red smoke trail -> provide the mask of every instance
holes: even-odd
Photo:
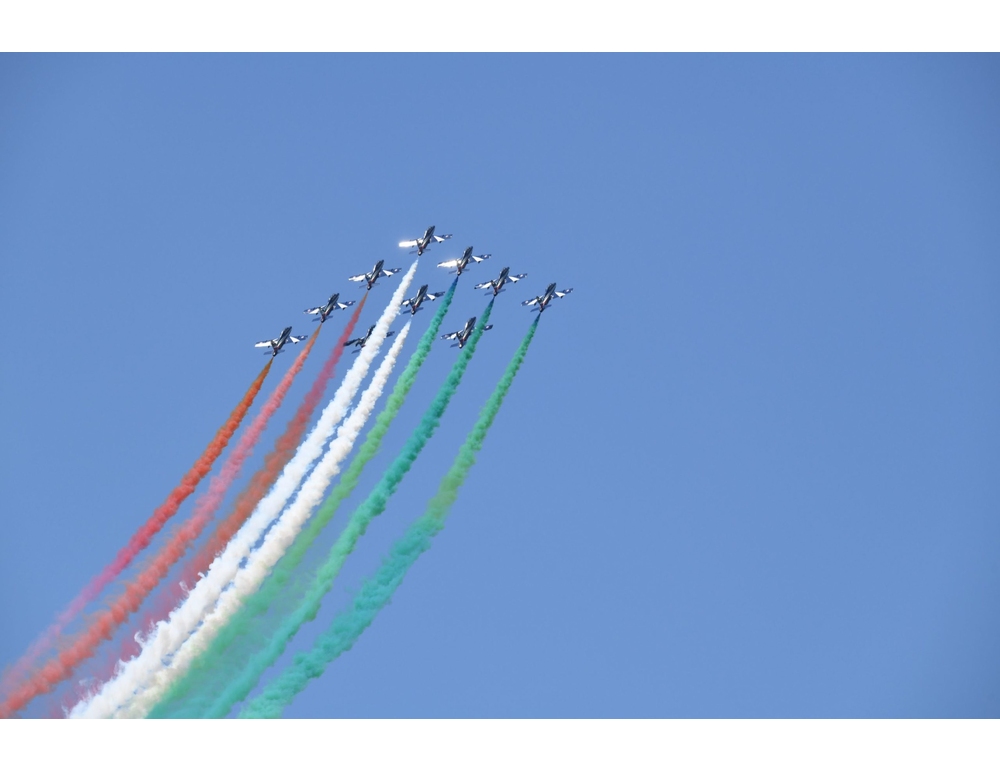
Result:
[[[119,575],[150,542],[207,474],[226,446],[252,404],[273,362],[269,361],[198,460],[164,502],[119,552],[112,563],[90,582],[14,667],[5,679],[9,681],[28,670],[86,605],[100,594],[101,590]],[[21,708],[37,695],[50,690],[72,672],[78,663],[93,654],[93,649],[104,635],[102,628],[109,634],[127,615],[114,608],[103,612],[67,649],[61,651],[38,671],[28,674],[31,678],[15,690],[0,706],[0,718],[8,717]],[[125,598],[139,586],[138,582],[128,588]],[[121,619],[110,625],[106,621],[120,615]],[[116,601],[115,608],[121,604],[123,597]]]
[[[367,298],[367,291],[349,319],[341,335],[294,416],[288,423],[284,432],[276,441],[273,449],[265,458],[263,467],[257,471],[237,498],[228,516],[219,523],[209,539],[184,567],[178,581],[172,581],[158,599],[157,606],[146,615],[139,627],[146,633],[160,620],[164,619],[190,589],[247,519],[267,492],[271,488],[299,445],[344,350],[344,344],[351,335]],[[133,636],[123,642],[120,660],[127,660],[137,654],[140,648]],[[101,680],[108,680],[113,674],[113,663]]]
[[[345,348],[344,344],[353,332],[354,327],[367,298],[367,292],[354,311],[330,355],[299,408],[281,436],[277,439],[273,450],[265,458],[264,467],[257,471],[247,486],[238,497],[229,516],[221,522],[206,544],[185,568],[180,579],[188,588],[194,585],[200,574],[206,572],[213,561],[254,510],[259,502],[275,482],[281,471],[291,458],[300,443],[314,411],[324,394],[326,387]],[[184,594],[179,582],[171,592],[171,609]]]

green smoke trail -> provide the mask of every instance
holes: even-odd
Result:
[[[393,546],[390,553],[374,576],[365,582],[354,598],[351,608],[335,617],[327,631],[319,637],[310,651],[297,655],[293,663],[239,714],[241,718],[277,718],[312,678],[318,678],[335,658],[350,649],[361,634],[371,623],[381,608],[386,605],[416,559],[431,546],[432,539],[442,528],[459,491],[474,463],[478,452],[523,361],[539,323],[536,318],[498,385],[482,410],[480,416],[428,506],[426,511]]]
[[[248,598],[243,606],[220,631],[210,645],[193,663],[187,673],[172,686],[149,716],[153,718],[168,716],[195,716],[209,706],[226,683],[239,673],[249,657],[266,643],[277,621],[281,619],[280,604],[275,603],[310,547],[335,514],[342,502],[353,492],[366,465],[377,453],[385,436],[411,390],[421,366],[428,356],[452,301],[458,280],[457,276],[447,291],[428,328],[423,335],[371,430],[349,466],[309,523],[275,567],[272,573],[257,593]],[[264,617],[271,606],[273,615]]]
[[[389,497],[393,494],[427,442],[431,438],[462,378],[491,314],[494,300],[491,299],[468,342],[461,350],[447,378],[405,445],[368,497],[355,511],[331,549],[326,561],[319,566],[302,600],[284,619],[265,648],[251,658],[238,677],[229,683],[204,715],[210,718],[224,717],[234,704],[246,697],[256,684],[263,673],[284,651],[288,643],[302,625],[315,617],[324,596],[330,589],[343,564],[372,520],[384,510]]]

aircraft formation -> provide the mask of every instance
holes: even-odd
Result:
[[[458,277],[471,266],[482,263],[491,257],[490,253],[473,255],[474,246],[465,247],[462,256],[438,262],[437,266]],[[436,235],[433,224],[418,238],[399,242],[399,247],[410,249],[410,253],[420,256],[433,245],[452,239],[452,234]],[[475,290],[485,290],[494,297],[505,291],[508,284],[515,284],[527,277],[527,273],[511,274],[509,266],[504,266],[497,278],[474,285]],[[384,268],[384,260],[379,259],[369,272],[347,277],[349,281],[363,283],[366,291],[370,291],[381,278],[390,278],[399,273],[403,268]],[[344,310],[354,305],[355,301],[340,301],[340,293],[334,293],[324,305],[306,309],[304,313],[316,316],[313,320],[323,323],[337,310]],[[544,312],[554,298],[562,298],[572,292],[573,288],[556,290],[557,283],[551,283],[542,294],[520,303],[540,313]],[[292,327],[286,327],[277,338],[256,342],[255,347],[266,348],[272,357],[277,356],[288,342],[297,343],[305,341],[308,337],[291,335]],[[401,307],[409,309],[411,317],[421,310],[424,302],[436,300],[444,295],[445,291],[429,292],[427,283],[419,288],[416,295],[403,301]],[[441,340],[457,340],[453,347],[463,348],[474,330],[476,317],[472,317],[461,330],[442,335]],[[372,325],[366,334],[345,343],[345,347],[355,346],[354,354],[364,348],[376,327]],[[490,324],[483,328],[488,330],[494,327]],[[385,337],[390,337],[395,333],[391,331]]]
[[[255,343],[269,358],[213,438],[181,480],[115,556],[82,590],[12,667],[0,672],[0,719],[15,715],[36,699],[68,686],[64,715],[72,717],[221,717],[243,700],[280,655],[285,643],[311,618],[370,520],[380,514],[438,425],[492,317],[497,296],[528,277],[504,266],[497,277],[474,285],[489,297],[485,307],[457,330],[440,334],[463,272],[492,258],[466,247],[461,255],[436,263],[450,274],[446,291],[429,291],[434,282],[423,284],[407,299],[419,262],[400,275],[378,319],[362,333],[355,330],[368,291],[403,272],[378,260],[368,272],[347,277],[366,291],[357,302],[332,293],[324,304],[303,311],[321,325],[307,338],[286,326],[277,337]],[[426,552],[454,501],[537,331],[542,312],[572,291],[550,283],[542,294],[522,301],[535,315],[424,514],[405,531],[371,583],[350,606],[356,614],[319,636],[307,659],[296,659],[295,668],[278,677],[240,712],[248,716],[278,716],[308,679],[314,678],[361,633],[392,596],[384,587],[399,585],[415,554]],[[375,456],[436,339],[458,348],[445,378],[401,449],[337,537],[328,556],[319,566],[300,563],[343,500],[363,478],[364,465]],[[247,484],[222,516],[226,497],[309,356],[326,321],[352,306],[341,334],[289,422]],[[361,437],[410,335],[413,317],[430,303],[437,305],[370,431]],[[277,356],[290,345],[300,351],[252,418],[249,413]],[[100,647],[128,622],[138,651],[126,639],[112,672],[92,662]],[[211,472],[217,460],[222,465],[195,500],[183,525],[157,535]],[[418,238],[399,243],[419,255],[451,238],[430,227]],[[340,357],[348,349],[357,354],[329,402],[322,405]],[[301,579],[310,588],[302,595],[285,594],[283,587]],[[100,599],[101,607],[88,615],[83,611]],[[384,341],[394,338],[378,362]],[[399,319],[405,323],[397,331],[389,328]]]

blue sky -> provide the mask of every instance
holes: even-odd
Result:
[[[344,279],[383,257],[390,268],[410,264],[397,242],[433,225],[456,236],[423,258],[415,281],[443,291],[448,277],[434,265],[470,244],[494,257],[464,276],[444,329],[458,328],[486,302],[471,286],[506,265],[529,277],[499,298],[493,321],[434,440],[352,558],[317,622],[303,629],[292,651],[305,648],[427,502],[531,321],[521,302],[554,281],[576,290],[548,312],[446,529],[360,643],[297,699],[288,717],[1000,717],[1000,518],[998,227],[1000,204],[1000,60],[994,56],[6,56],[0,58],[0,310],[9,345],[0,375],[4,538],[0,539],[0,666],[10,663],[123,544],[185,472],[264,362],[252,344],[288,326],[308,330],[304,308],[361,291]],[[454,350],[435,348],[389,438],[352,500],[359,502],[403,443],[452,364]],[[274,440],[341,329],[329,328],[262,446]],[[392,280],[374,290],[361,324],[372,324],[391,293]]]

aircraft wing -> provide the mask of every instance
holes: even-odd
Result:
[[[260,348],[265,347],[271,347],[273,340],[266,340],[257,343],[253,346]]]
[[[454,332],[442,335],[441,335],[440,339],[446,340],[453,339],[458,339],[460,332]]]
[[[307,336],[304,335],[300,336],[290,335],[288,339],[294,343],[298,343],[306,340]]]
[[[536,297],[529,300],[523,301],[521,304],[524,306],[529,306],[537,304],[539,301],[539,297]]]
[[[523,274],[512,275],[508,275],[508,280],[516,283],[518,281],[526,277],[528,274],[522,273]]]
[[[346,302],[338,302],[337,304],[340,309],[345,309],[355,304],[355,301],[348,301]]]
[[[564,297],[574,290],[571,288],[566,290],[555,291],[554,294],[555,296],[560,298]]]
[[[453,259],[438,263],[438,267],[451,268],[457,268],[461,260],[459,259]]]
[[[381,272],[382,275],[386,277],[390,277],[401,270],[401,268],[397,268],[393,269],[383,269]]]
[[[356,338],[348,341],[344,343],[344,347],[347,347],[361,342],[363,338]]]
[[[308,309],[302,311],[307,314],[320,314],[323,308],[321,307],[316,307]]]
[[[411,305],[412,303],[412,299],[408,298],[401,303],[401,307],[406,307]]]
[[[479,284],[474,287],[475,290],[479,290],[493,287],[493,281],[488,281],[483,283]]]
[[[408,240],[399,242],[399,246],[404,248],[417,247],[419,242],[416,240]]]
[[[445,292],[440,292],[436,293],[427,293],[426,298],[433,301],[439,298],[445,294]]]
[[[478,263],[482,262],[491,257],[491,254],[485,254],[480,256],[470,255],[472,260]]]
[[[440,236],[436,235],[432,236],[433,240],[438,243],[442,243],[446,240],[452,238],[452,234],[446,234]],[[399,244],[402,245],[404,244]]]
[[[367,274],[359,274],[361,275],[352,276],[348,278],[348,280],[357,282],[358,281],[362,281],[367,279]]]
[[[386,335],[386,339],[387,339],[397,333],[394,331],[388,331]]]

